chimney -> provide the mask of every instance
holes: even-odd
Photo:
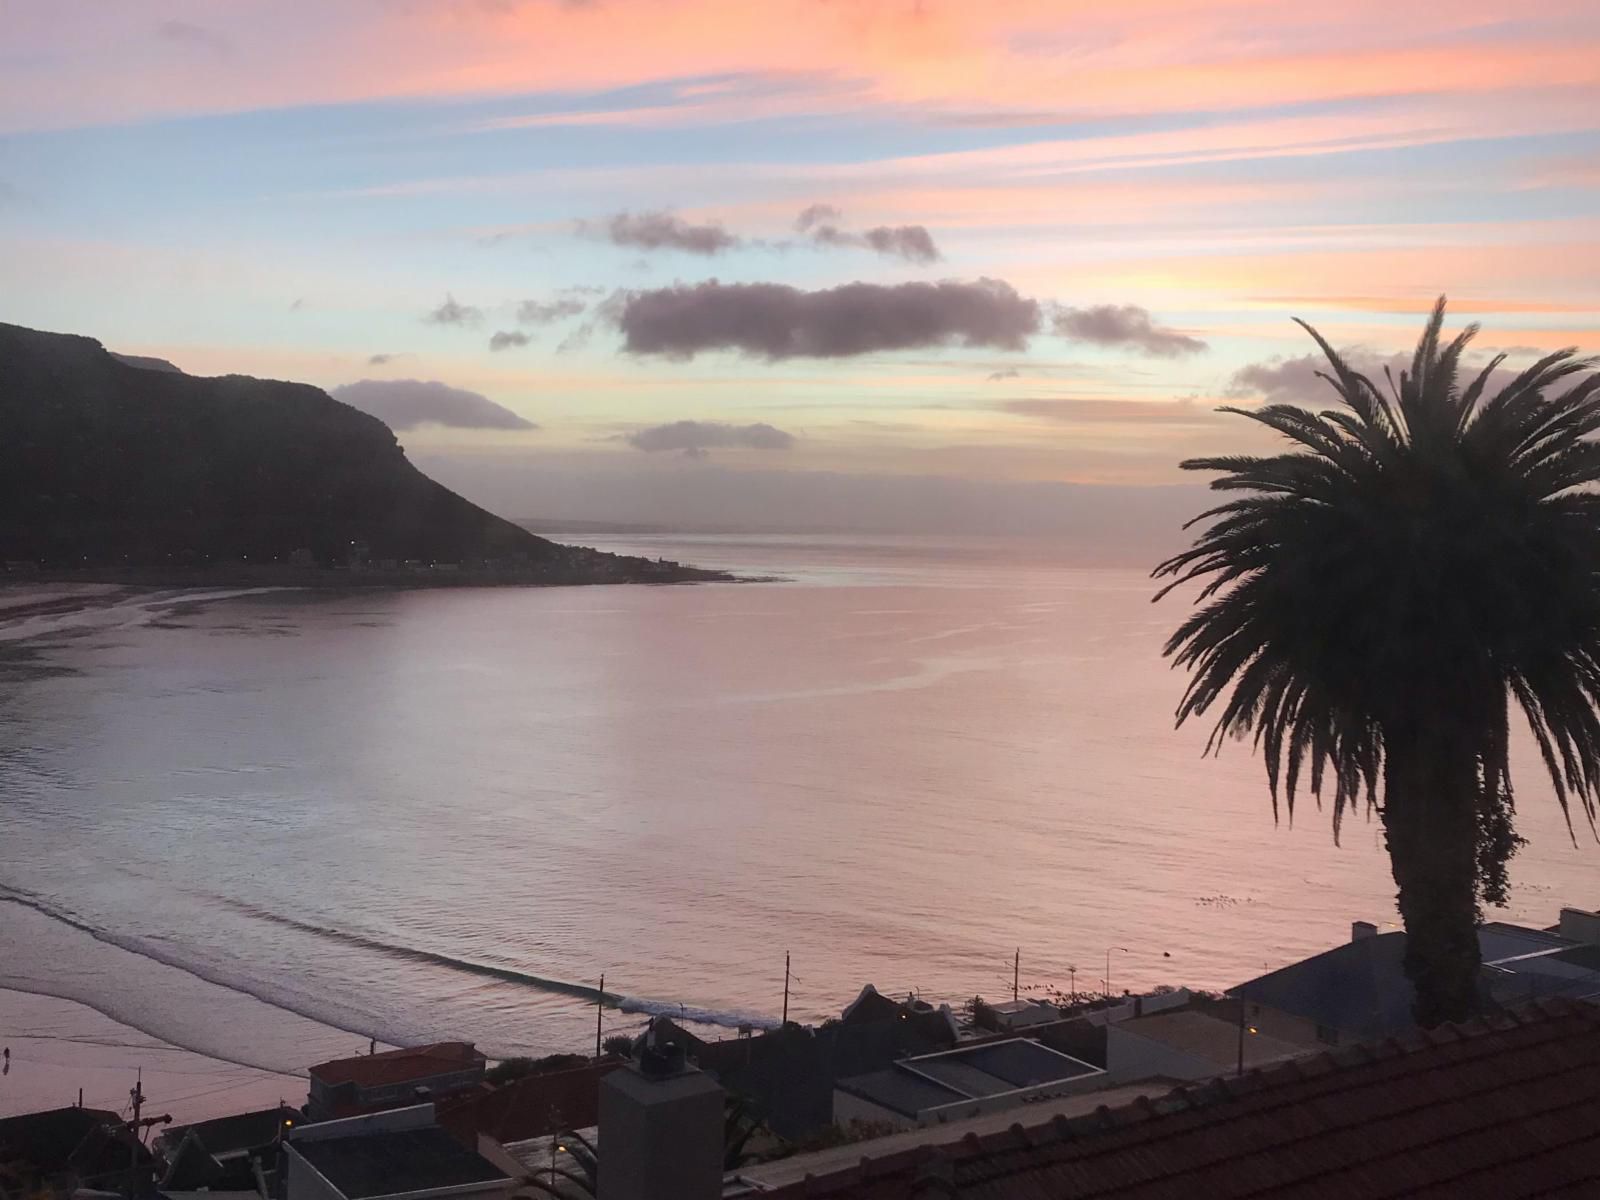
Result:
[[[1560,911],[1558,931],[1560,936],[1579,942],[1592,944],[1600,943],[1600,914],[1570,907],[1563,907]]]
[[[1351,940],[1356,941],[1377,936],[1378,927],[1373,923],[1365,921],[1353,921],[1351,928]]]
[[[724,1151],[724,1090],[687,1061],[681,1046],[668,1042],[642,1050],[639,1060],[609,1073],[601,1080],[599,1100],[600,1171],[598,1200],[721,1200]]]

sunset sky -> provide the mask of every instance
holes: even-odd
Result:
[[[1214,405],[1313,396],[1300,315],[1373,367],[1408,345],[1437,293],[1486,328],[1479,345],[1514,357],[1571,344],[1600,352],[1600,4],[1585,0],[1309,5],[1247,0],[988,0],[6,0],[0,42],[0,321],[95,336],[113,350],[166,357],[193,374],[243,373],[357,387],[346,398],[385,407],[417,462],[506,515],[795,523],[797,512],[939,504],[1024,511],[1068,494],[1039,484],[1166,485],[1193,451],[1254,442]]]

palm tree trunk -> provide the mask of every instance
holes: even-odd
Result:
[[[1386,731],[1383,823],[1407,939],[1404,969],[1414,988],[1414,1016],[1423,1028],[1470,1019],[1479,1009],[1480,950],[1477,935],[1477,767],[1470,740],[1412,726],[1406,730]]]

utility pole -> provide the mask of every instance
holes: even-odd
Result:
[[[1105,995],[1108,1002],[1112,997],[1110,971],[1111,957],[1112,951],[1129,952],[1126,947],[1113,946],[1106,949],[1106,958],[1105,977],[1103,981],[1105,988]]]
[[[596,1058],[601,1057],[602,1049],[603,1013],[605,997],[605,977],[603,972],[600,978],[599,991],[597,999],[597,1015],[595,1053]]]
[[[1014,955],[1013,990],[1013,1002],[1019,1001],[1020,956],[1020,948],[1017,948]]]
[[[782,1026],[786,1026],[788,1022],[788,1017],[790,982],[790,952],[786,951],[785,960],[785,967],[784,990],[782,1016]]]
[[[133,1134],[133,1144],[130,1150],[130,1162],[127,1185],[127,1195],[131,1198],[137,1194],[137,1182],[140,1118],[144,1096],[142,1092],[142,1067],[136,1076],[136,1085],[130,1092],[133,1110],[133,1118],[129,1127]]]
[[[1074,1005],[1077,1003],[1077,996],[1075,980],[1076,970],[1075,965],[1069,965],[1069,989],[1070,1003]]]

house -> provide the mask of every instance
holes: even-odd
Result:
[[[1019,1106],[1042,1098],[1094,1089],[1104,1084],[1105,1071],[1051,1049],[1035,1039],[1019,1037],[960,1046],[954,1049],[902,1059],[876,1071],[837,1080],[834,1095],[834,1121],[841,1125],[856,1121],[914,1127]]]
[[[808,1173],[776,1188],[744,1193],[768,1200],[999,1200],[1093,1196],[1100,1200],[1190,1200],[1428,1197],[1443,1200],[1594,1196],[1600,1176],[1600,1006],[1558,998],[1481,1022],[1336,1049],[1110,1109],[1018,1123],[942,1145],[924,1144],[874,1155],[869,1143],[855,1162]]]
[[[115,1112],[88,1108],[68,1107],[0,1119],[0,1193],[15,1187],[23,1194],[48,1193],[53,1189],[69,1192],[76,1188],[120,1189],[128,1183],[131,1169],[143,1187],[151,1178],[153,1158]]]
[[[516,1180],[506,1169],[465,1145],[437,1125],[431,1103],[369,1115],[297,1127],[281,1146],[283,1200],[416,1200],[449,1197],[506,1196]]]
[[[472,1043],[444,1042],[411,1048],[406,1048],[327,1062],[310,1068],[307,1116],[315,1122],[415,1104],[421,1100],[439,1099],[477,1086],[483,1079],[487,1060]]]
[[[1407,935],[1400,931],[1381,933],[1370,922],[1353,922],[1351,941],[1229,989],[1231,995],[1312,1020],[1322,1028],[1324,1040],[1362,1040],[1413,1030],[1412,988],[1402,969]],[[1600,947],[1554,930],[1540,930],[1503,922],[1488,922],[1479,927],[1483,996],[1495,1003],[1509,1007],[1543,997],[1600,995]],[[1569,934],[1586,928],[1581,910],[1563,910],[1574,915],[1565,922]],[[1600,934],[1600,917],[1591,924]]]
[[[168,1127],[152,1141],[161,1163],[158,1181],[164,1189],[255,1190],[258,1186],[257,1173],[269,1181],[276,1168],[277,1145],[283,1136],[306,1120],[301,1112],[284,1104],[273,1108],[232,1115],[189,1125]]]
[[[484,1086],[436,1103],[438,1124],[469,1144],[478,1135],[487,1135],[501,1144],[531,1140],[570,1130],[583,1130],[597,1124],[601,1080],[621,1065],[616,1058],[604,1058],[581,1066],[532,1074],[493,1088]]]
[[[1219,1006],[1199,1005],[1137,1017],[1107,1026],[1106,1073],[1111,1080],[1121,1083],[1159,1077],[1177,1080],[1200,1080],[1260,1067],[1327,1049],[1314,1022],[1241,1001]]]
[[[1014,1031],[1032,1026],[1055,1022],[1061,1019],[1062,1010],[1055,1005],[1040,1001],[1019,999],[993,1004],[986,1003],[976,1008],[975,1020],[989,1028],[1006,1031]]]

